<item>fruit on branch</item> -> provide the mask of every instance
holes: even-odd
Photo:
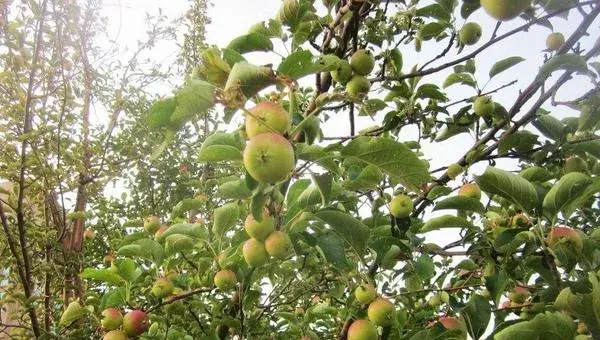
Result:
[[[428,305],[433,308],[437,308],[441,303],[441,301],[440,296],[436,294],[429,298],[427,302]]]
[[[549,34],[546,40],[546,46],[549,50],[554,51],[560,49],[565,42],[565,38],[563,34],[558,32],[554,32],[554,33]]]
[[[172,294],[174,288],[173,285],[172,281],[165,277],[161,278],[158,278],[155,282],[152,288],[152,292],[156,297],[161,299],[166,297]]]
[[[251,213],[249,214],[245,220],[244,227],[249,236],[262,242],[269,234],[275,230],[274,226],[275,222],[273,218],[269,214],[268,210],[264,208],[262,217],[262,221],[258,222]]]
[[[280,231],[271,232],[265,240],[265,249],[269,255],[278,259],[285,259],[292,255],[294,251],[292,243],[290,238],[288,234],[284,232]]]
[[[266,263],[268,259],[268,255],[265,248],[264,244],[257,240],[253,239],[249,239],[244,243],[242,251],[244,259],[249,265],[253,267],[257,267],[261,266]]]
[[[147,314],[140,310],[132,310],[123,317],[123,329],[128,337],[135,337],[140,335],[145,332],[148,328],[149,324]]]
[[[588,170],[587,162],[578,156],[572,156],[568,158],[567,158],[565,162],[564,171],[565,173],[578,172],[587,172]]]
[[[378,340],[378,332],[376,327],[368,320],[364,319],[359,319],[361,320],[356,320],[352,323],[348,329],[347,336],[347,340]]]
[[[350,60],[350,64],[352,69],[356,74],[360,75],[365,76],[371,73],[374,68],[375,64],[375,58],[369,50],[364,49],[360,49],[355,52],[352,56]]]
[[[372,284],[368,283],[364,283],[360,285],[355,289],[355,297],[358,302],[363,305],[369,304],[370,303],[377,297],[377,293],[375,288]]]
[[[474,101],[473,107],[474,109],[475,114],[476,114],[481,117],[485,117],[489,116],[493,114],[495,109],[495,105],[490,96],[478,96]]]
[[[128,340],[128,338],[126,334],[123,331],[119,330],[112,330],[104,335],[103,340]]]
[[[524,303],[530,295],[530,293],[525,287],[517,286],[510,292],[509,291],[508,297],[510,301],[515,303],[520,304]]]
[[[459,319],[455,317],[449,316],[441,316],[439,320],[443,327],[448,330],[459,330],[463,327]]]
[[[520,213],[513,216],[512,221],[512,225],[515,227],[523,228],[529,226],[530,222],[530,221],[529,217],[525,214],[524,213]]]
[[[149,216],[144,222],[144,226],[143,224],[144,230],[145,230],[150,233],[154,233],[159,229],[161,225],[160,218],[157,216]]]
[[[568,242],[572,244],[580,251],[583,247],[583,241],[580,233],[576,230],[566,226],[557,226],[551,230],[548,238],[547,243],[550,248],[553,248],[563,241],[564,242]]]
[[[502,21],[507,21],[512,19],[518,16],[527,8],[531,5],[531,0],[480,0],[481,5],[488,14],[489,15],[497,20]]]
[[[477,43],[480,39],[482,35],[482,29],[480,25],[474,22],[469,22],[464,25],[461,29],[459,33],[459,39],[462,44],[467,45],[473,45]]]
[[[453,163],[448,167],[447,172],[449,178],[454,179],[460,175],[462,172],[463,174],[464,169],[461,165],[457,163]]]
[[[291,124],[291,118],[288,112],[279,104],[269,101],[260,102],[247,113],[245,123],[246,134],[250,139],[262,133],[271,132],[282,134],[288,130]]]
[[[448,292],[444,291],[443,291],[441,292],[440,293],[440,298],[441,302],[445,303],[449,303],[450,297]]]
[[[402,194],[397,195],[391,200],[389,209],[391,214],[397,218],[404,218],[408,217],[413,210],[413,201],[409,196]]]
[[[94,230],[93,229],[88,227],[84,232],[84,234],[83,235],[86,240],[94,240],[96,236],[96,234]]]
[[[79,301],[72,301],[66,308],[62,314],[59,321],[59,325],[60,327],[64,326],[68,326],[72,324],[83,316],[87,313],[87,309],[82,306]]]
[[[391,324],[391,320],[396,308],[394,306],[389,300],[379,297],[372,301],[369,305],[367,312],[369,320],[374,324],[378,326],[387,326]]]
[[[473,183],[467,183],[462,186],[459,190],[458,195],[461,196],[476,199],[478,200],[481,199],[481,191],[477,184]]]
[[[352,66],[347,61],[343,60],[341,60],[336,70],[332,71],[331,72],[331,76],[333,80],[343,85],[345,85],[352,77],[353,69],[352,71]]]
[[[167,225],[163,225],[159,227],[154,234],[154,238],[156,239],[160,238],[160,236],[170,227]]]
[[[110,266],[113,262],[115,260],[115,256],[113,254],[109,253],[110,254],[105,255],[103,259],[103,262],[105,266]]]
[[[346,91],[351,98],[361,99],[367,96],[369,92],[371,86],[370,82],[366,77],[359,75],[354,75],[351,79],[346,85]]]
[[[216,287],[224,291],[228,291],[235,287],[237,283],[237,279],[236,274],[232,271],[227,269],[223,269],[216,273],[214,279],[214,283]]]
[[[123,320],[123,316],[121,312],[118,308],[106,308],[102,313],[103,319],[101,320],[101,324],[104,329],[109,331],[117,329],[121,326]]]
[[[295,166],[294,151],[292,146],[289,141],[279,134],[271,133],[263,133],[249,140],[245,148],[243,154],[243,161],[246,169],[253,178],[261,182],[272,183],[276,183],[286,179],[290,176],[293,171]]]

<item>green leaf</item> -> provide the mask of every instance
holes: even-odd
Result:
[[[554,71],[560,70],[575,71],[584,73],[588,71],[587,64],[585,58],[582,56],[574,54],[565,54],[559,55],[553,57],[544,64],[541,68],[536,78],[537,81],[543,80],[550,76]]]
[[[150,129],[155,130],[160,128],[170,126],[170,118],[174,111],[176,107],[176,103],[175,98],[165,98],[157,101],[151,106],[146,114],[145,120],[147,124]]]
[[[498,149],[498,153],[501,155],[506,155],[511,149],[515,149],[516,151],[521,153],[525,153],[532,149],[537,142],[538,136],[529,131],[525,130],[521,130],[519,131],[515,131],[514,133],[507,136],[500,141]]]
[[[272,68],[265,66],[258,66],[241,61],[236,63],[232,68],[226,83],[224,96],[228,99],[234,98],[233,103],[237,107],[241,106],[246,101],[237,102],[240,93],[247,98],[250,98],[254,96],[259,92],[267,87],[275,84],[277,78]]]
[[[255,220],[259,222],[263,220],[262,219],[264,209],[268,196],[261,190],[257,190],[253,195],[250,204],[250,211]]]
[[[122,256],[135,258],[138,257],[145,258],[153,261],[159,263],[163,260],[164,256],[164,252],[163,248],[157,241],[145,238],[145,239],[136,240],[131,244],[125,245],[119,248],[118,254]]]
[[[403,61],[403,57],[401,51],[397,48],[390,51],[390,55],[389,57],[390,61],[389,64],[393,70],[394,74],[398,75],[402,73]]]
[[[195,244],[194,240],[190,237],[186,235],[180,234],[173,234],[168,236],[165,240],[165,252],[168,254],[174,254],[184,252],[193,249]]]
[[[500,169],[492,167],[488,167],[482,176],[476,176],[476,182],[484,192],[490,195],[497,195],[506,199],[515,204],[523,210],[530,211],[535,208],[537,200],[537,192],[534,185],[522,177]]]
[[[181,216],[185,213],[190,211],[197,210],[201,209],[204,205],[204,201],[203,200],[195,199],[183,199],[174,206],[172,212],[173,216]]]
[[[316,175],[311,176],[313,184],[317,187],[321,195],[322,203],[323,205],[328,204],[331,198],[332,184],[333,178],[331,174],[327,173],[326,174]]]
[[[489,77],[491,78],[500,73],[524,61],[526,59],[519,56],[513,56],[499,61],[495,63],[492,67],[489,72]]]
[[[438,4],[433,4],[420,8],[416,10],[416,16],[427,17],[449,21],[451,17],[449,12],[443,7]]]
[[[359,190],[364,190],[373,189],[384,179],[383,174],[379,171],[377,167],[373,165],[368,165],[368,166],[361,168],[361,170],[357,176],[352,176],[347,180],[343,182],[343,186],[347,189],[356,191]]]
[[[572,202],[580,199],[582,195],[593,182],[592,178],[582,173],[574,172],[565,175],[557,182],[552,187],[543,200],[543,211],[545,216],[550,219],[553,220],[558,212],[563,212],[567,218],[572,211],[571,204]]]
[[[208,109],[212,107],[214,103],[214,97],[215,87],[211,84],[205,81],[197,79],[189,80],[189,83],[178,91],[175,95],[176,107],[170,118],[172,125],[177,128],[189,121],[197,114],[206,114]]]
[[[318,57],[313,56],[312,53],[306,50],[300,50],[293,53],[284,59],[278,67],[278,72],[293,79],[299,79],[305,76],[316,73],[336,70],[340,62],[339,58],[333,55],[326,55]]]
[[[124,279],[129,282],[134,282],[142,273],[141,269],[139,269],[134,261],[130,259],[116,259],[113,263],[118,270],[118,274]]]
[[[370,232],[368,228],[357,219],[347,213],[341,211],[327,209],[316,212],[313,216],[328,225],[345,241],[350,245],[359,256],[362,256],[368,243],[369,236]]]
[[[419,232],[422,233],[438,230],[446,228],[451,228],[472,229],[473,225],[469,221],[464,218],[451,215],[445,215],[433,218],[426,222],[421,228]]]
[[[108,283],[114,284],[116,285],[122,283],[123,279],[117,272],[111,269],[100,269],[86,268],[80,276],[84,279],[90,279]]]
[[[547,340],[571,340],[575,338],[576,332],[576,325],[569,317],[562,313],[554,312],[556,313],[547,312],[542,314],[537,314],[532,320],[519,322],[509,326],[503,329],[494,336],[494,340],[538,340],[542,339]]]
[[[480,8],[480,1],[478,0],[463,0],[463,2],[461,8],[461,15],[463,19],[467,19],[470,15],[478,9]]]
[[[67,326],[79,319],[87,314],[88,310],[82,306],[80,304],[78,301],[72,301],[67,307],[61,316],[59,323],[59,327]]]
[[[460,316],[465,322],[468,332],[473,339],[480,339],[485,332],[491,318],[491,307],[488,299],[480,295],[474,294],[462,310],[460,312]]]
[[[555,141],[563,141],[565,138],[565,125],[559,120],[553,116],[549,114],[545,114],[537,117],[531,124],[537,129],[545,136]]]
[[[412,264],[415,272],[421,280],[423,282],[428,282],[435,274],[435,266],[432,257],[428,255],[422,254],[424,255],[419,256],[416,261]]]
[[[331,233],[326,234],[316,237],[316,243],[323,253],[325,257],[330,263],[339,268],[344,268],[348,266],[348,262],[346,258],[344,246],[344,241],[337,234]]]
[[[203,224],[178,223],[171,226],[156,238],[156,241],[161,242],[171,235],[178,234],[186,235],[195,239],[207,239],[208,235],[208,232]]]
[[[525,169],[520,172],[520,176],[529,181],[530,182],[545,182],[555,177],[553,174],[544,168],[536,166],[531,166]]]
[[[576,154],[583,155],[587,153],[593,156],[598,159],[600,159],[600,140],[590,140],[592,141],[579,142],[571,144],[567,144],[565,147],[565,150]]]
[[[466,73],[451,73],[445,80],[443,84],[443,88],[446,88],[452,85],[457,83],[469,86],[474,88],[476,86],[476,82],[470,74]]]
[[[445,199],[439,202],[435,206],[433,210],[454,209],[464,211],[471,211],[476,212],[480,214],[485,214],[485,208],[479,200],[472,198],[461,196],[453,196]]]
[[[273,45],[269,38],[263,34],[257,33],[250,33],[238,37],[232,40],[227,47],[229,49],[234,50],[241,54],[256,51],[270,51],[273,49]]]
[[[230,202],[214,210],[214,220],[213,231],[216,236],[221,237],[230,229],[234,226],[239,216],[239,208],[237,204],[238,203]]]
[[[314,162],[335,174],[339,174],[340,172],[339,166],[336,163],[331,152],[329,152],[321,146],[315,145],[309,145],[304,143],[296,144],[296,149],[297,157],[302,160]]]
[[[520,246],[533,239],[535,239],[535,235],[529,231],[523,231],[519,229],[505,229],[498,234],[494,242],[494,248],[499,252],[505,254],[511,254],[519,248]]]
[[[387,138],[381,138],[359,137],[350,142],[342,151],[342,155],[346,157],[353,157],[375,166],[388,175],[394,180],[401,183],[410,188],[415,190],[420,189],[423,184],[427,183],[430,179],[429,173],[426,164],[422,161],[405,145]]]
[[[437,36],[443,32],[447,26],[444,24],[437,22],[432,22],[421,26],[419,33],[420,37],[424,40],[429,40]]]
[[[441,102],[445,102],[449,100],[448,99],[444,93],[440,91],[438,86],[434,84],[422,84],[417,90],[415,96],[417,98],[427,98],[436,100]]]
[[[205,140],[200,149],[199,156],[199,160],[202,162],[213,162],[233,160],[242,160],[242,156],[243,142],[238,134],[218,132],[212,135],[211,135]]]
[[[237,180],[226,182],[219,186],[218,191],[218,195],[223,198],[228,199],[245,199],[250,197],[252,193],[245,183],[245,180],[239,179],[241,180]]]

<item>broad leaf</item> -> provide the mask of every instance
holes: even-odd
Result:
[[[488,298],[475,294],[471,298],[464,308],[461,310],[460,315],[464,321],[468,332],[473,339],[479,339],[485,332],[491,318],[491,307]]]
[[[278,67],[278,72],[293,79],[299,79],[305,76],[316,73],[336,70],[339,64],[340,59],[332,55],[328,55],[317,57],[313,56],[312,53],[306,50],[300,50],[293,53],[284,59]]]
[[[344,242],[338,235],[333,233],[323,235],[319,235],[316,239],[316,243],[323,253],[328,261],[337,267],[341,268],[345,268],[348,264],[345,253],[345,249]]]
[[[574,54],[565,54],[559,55],[553,57],[544,64],[541,68],[536,78],[537,81],[543,80],[550,76],[554,71],[560,70],[575,71],[584,73],[588,71],[587,64],[585,58],[582,56]]]
[[[485,214],[485,208],[479,200],[472,198],[461,196],[453,196],[445,199],[441,201],[436,204],[433,210],[455,209],[465,211],[472,211],[481,214]]]
[[[470,74],[466,73],[451,73],[445,80],[443,84],[443,88],[446,88],[452,85],[457,83],[469,86],[474,88],[476,84],[476,82]]]
[[[574,172],[565,175],[557,182],[552,187],[543,200],[543,212],[546,217],[552,220],[558,212],[563,212],[567,218],[572,211],[570,207],[572,202],[580,199],[583,194],[586,190],[593,182],[592,178],[582,173]]]
[[[232,160],[241,160],[242,156],[243,142],[238,134],[230,133],[217,132],[206,139],[200,148],[199,159],[202,162],[214,162]]]
[[[472,223],[468,221],[464,218],[451,215],[446,215],[434,218],[433,218],[428,221],[424,224],[420,230],[421,233],[448,228],[454,228],[469,229],[473,228]]]
[[[514,56],[499,61],[495,63],[492,67],[489,72],[489,77],[491,78],[500,73],[524,61],[525,59],[519,56]]]
[[[562,313],[553,313],[547,312],[545,313],[536,315],[532,320],[519,322],[505,328],[494,336],[494,340],[537,340],[541,339],[548,340],[571,340],[575,338],[576,332],[576,325],[569,317]]]
[[[227,47],[228,48],[236,51],[241,54],[256,51],[269,51],[273,49],[273,45],[269,38],[262,34],[258,33],[250,33],[238,37],[232,40]]]
[[[366,248],[368,241],[370,232],[368,228],[357,219],[347,213],[340,211],[327,209],[316,212],[313,217],[315,217],[331,227],[338,235],[350,245],[359,256],[362,256]]]
[[[108,283],[115,284],[115,285],[121,283],[123,279],[117,272],[111,269],[100,269],[86,268],[81,275],[82,278],[95,280]]]
[[[234,226],[239,216],[239,208],[237,203],[230,202],[214,210],[214,216],[213,233],[219,237],[222,237],[228,230]]]
[[[500,169],[492,167],[488,167],[482,176],[476,176],[476,182],[484,192],[490,195],[497,195],[507,199],[518,206],[523,210],[530,211],[535,208],[537,200],[537,192],[534,185],[522,177]]]

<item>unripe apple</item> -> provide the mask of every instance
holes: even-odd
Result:
[[[463,167],[458,164],[459,163],[454,163],[450,165],[447,170],[448,177],[449,177],[452,179],[454,179],[464,171]]]
[[[230,290],[236,286],[237,282],[237,276],[233,271],[226,269],[221,270],[215,274],[214,281],[215,286],[221,290],[226,291]]]
[[[375,58],[369,50],[364,49],[360,49],[355,52],[352,56],[350,60],[350,64],[352,69],[356,74],[364,76],[368,75],[373,69],[375,65]]]
[[[345,85],[352,77],[352,69],[351,65],[347,61],[343,60],[339,63],[337,70],[331,71],[331,76],[333,80],[343,85]]]
[[[525,214],[524,213],[520,213],[513,216],[512,221],[512,225],[515,227],[523,228],[529,226],[530,222],[530,221],[529,217]]]
[[[450,297],[448,292],[444,291],[443,290],[440,294],[440,298],[441,302],[445,303],[449,303]]]
[[[366,283],[364,283],[360,285],[355,289],[355,297],[358,302],[363,305],[371,303],[377,296],[377,292],[375,288],[372,284]]]
[[[134,337],[138,336],[145,332],[148,328],[148,318],[146,313],[140,310],[132,310],[123,317],[123,329],[127,336]]]
[[[441,300],[439,296],[438,295],[434,295],[428,299],[427,303],[430,307],[435,308],[436,308],[441,304]]]
[[[276,183],[284,180],[288,178],[294,170],[295,166],[294,150],[289,141],[279,134],[271,133],[263,133],[251,139],[246,146],[243,155],[243,159],[244,165],[249,174],[257,181],[269,183]]]
[[[348,329],[347,340],[378,340],[378,331],[376,327],[368,320],[364,319],[360,319],[353,322]]]
[[[548,240],[548,244],[551,248],[555,246],[562,240],[564,240],[573,244],[580,251],[583,247],[583,241],[580,234],[574,229],[564,226],[559,226],[553,228],[550,232]]]
[[[251,213],[249,214],[245,220],[244,227],[249,236],[258,240],[263,241],[269,234],[275,230],[274,224],[275,222],[273,218],[269,214],[268,210],[264,208],[262,217],[262,221],[258,222]]]
[[[527,8],[531,5],[531,0],[480,0],[481,5],[488,14],[489,15],[497,20],[502,21],[507,21],[512,19],[518,16]]]
[[[586,324],[584,322],[580,321],[578,324],[577,331],[578,334],[585,334],[589,333],[589,331]]]
[[[409,196],[402,194],[397,195],[391,200],[389,210],[392,215],[397,218],[404,218],[408,217],[413,210],[413,204],[412,200]]]
[[[565,173],[578,172],[584,172],[584,173],[588,171],[588,167],[586,161],[581,158],[578,156],[572,156],[566,159],[564,169]]]
[[[441,316],[439,320],[443,327],[448,330],[460,330],[462,327],[460,320],[458,318],[450,316]]]
[[[394,305],[388,300],[381,297],[377,297],[374,301],[370,303],[367,312],[369,320],[374,324],[378,326],[386,326],[391,324],[391,319],[395,311]]]
[[[268,255],[265,249],[264,244],[257,240],[253,239],[249,239],[244,243],[242,251],[243,252],[243,256],[245,260],[249,265],[253,267],[257,267],[261,266],[266,263],[268,259]]]
[[[565,38],[563,34],[561,33],[556,32],[554,33],[549,34],[546,40],[546,46],[549,50],[554,51],[560,49],[565,42]]]
[[[366,77],[358,75],[354,75],[351,79],[346,85],[346,91],[350,97],[360,99],[366,97],[368,94],[371,86],[370,82]]]
[[[115,256],[114,255],[109,253],[110,254],[105,255],[103,259],[104,264],[105,266],[109,266],[112,265],[113,261],[115,260]]]
[[[104,335],[103,340],[128,340],[128,338],[126,334],[123,331],[119,330],[112,330]]]
[[[294,251],[292,243],[290,238],[288,234],[284,232],[280,231],[271,232],[265,240],[265,249],[269,255],[279,259],[285,259],[292,255]]]
[[[86,240],[91,240],[95,239],[96,235],[95,231],[91,228],[88,227],[84,232],[84,234],[83,235]]]
[[[461,29],[459,33],[459,39],[462,44],[467,45],[473,45],[478,42],[482,35],[482,29],[480,25],[474,22],[469,22],[464,25]]]
[[[508,297],[510,301],[515,303],[520,304],[524,303],[530,295],[529,291],[524,287],[518,286],[517,285],[510,293],[509,291]]]
[[[159,229],[161,225],[160,218],[157,216],[149,216],[145,221],[143,226],[146,231],[152,234],[153,234]]]
[[[247,135],[250,138],[254,137],[262,133],[269,132],[276,132],[282,134],[288,130],[291,124],[291,118],[288,112],[279,104],[269,101],[261,101],[256,106],[249,110],[250,114],[247,114],[245,123],[245,127]]]
[[[495,104],[494,103],[489,96],[480,96],[475,99],[473,106],[475,114],[482,117],[486,117],[490,115],[494,112],[495,108]]]
[[[121,312],[118,308],[106,308],[102,313],[103,319],[101,320],[101,324],[104,329],[109,331],[117,329],[121,326],[123,320],[123,316]]]
[[[461,196],[476,199],[478,200],[481,199],[481,191],[476,183],[467,183],[462,186],[459,190],[458,195]]]
[[[166,297],[172,294],[174,288],[173,285],[172,281],[167,278],[158,278],[155,282],[152,289],[152,292],[156,297],[161,299]]]

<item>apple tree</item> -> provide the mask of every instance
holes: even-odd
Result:
[[[141,122],[160,137],[152,158],[159,161],[164,153],[184,147],[185,139],[175,139],[183,128],[210,123],[216,126],[196,150],[194,191],[167,211],[115,217],[125,234],[101,236],[113,251],[104,264],[87,267],[81,275],[88,285],[86,295],[64,314],[72,321],[83,316],[81,303],[92,307],[96,334],[110,340],[140,337],[150,339],[337,339],[360,340],[391,339],[584,339],[600,337],[600,292],[598,211],[600,145],[596,133],[600,119],[600,93],[598,87],[600,40],[593,34],[600,12],[598,1],[556,0],[440,0],[434,1],[284,0],[272,18],[254,25],[226,46],[193,45],[192,67],[183,84],[151,106]],[[529,77],[512,72],[526,59],[519,55],[519,45],[529,43],[539,29],[547,29],[546,49],[526,58],[536,63]],[[455,159],[437,168],[433,166],[456,138],[463,141]],[[492,66],[480,71],[481,55],[495,49]],[[570,32],[549,32],[566,17],[572,25]],[[512,81],[488,88],[500,74]],[[561,96],[563,88],[571,88],[570,96]]]

